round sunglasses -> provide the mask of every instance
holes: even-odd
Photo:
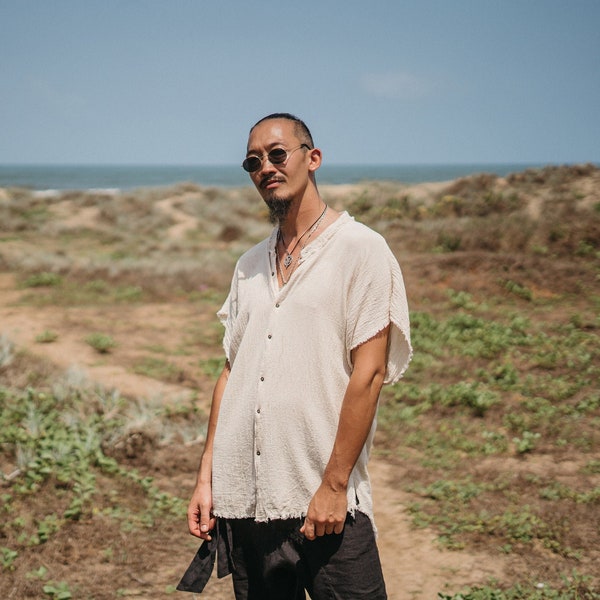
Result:
[[[303,147],[310,149],[308,145],[304,143],[288,151],[282,148],[275,148],[266,154],[266,156],[271,164],[276,165],[280,165],[286,163],[286,162],[293,152]],[[262,165],[265,155],[258,157],[260,156],[250,155],[243,161],[242,166],[244,170],[250,173],[257,171]]]

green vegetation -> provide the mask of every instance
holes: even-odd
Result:
[[[153,357],[144,357],[135,363],[134,372],[145,376],[164,381],[171,382],[180,382],[185,378],[185,374],[174,364],[166,360]]]
[[[58,305],[63,306],[126,304],[138,303],[145,299],[144,289],[140,285],[117,284],[101,279],[96,279],[83,283],[74,279],[65,278],[51,273],[40,273],[26,278],[22,283],[22,288],[37,288],[30,293],[23,295],[20,301],[23,304],[30,304],[36,306]]]
[[[0,454],[3,464],[14,464],[13,470],[3,475],[4,482],[11,484],[2,491],[0,530],[0,568],[6,572],[13,570],[32,548],[44,545],[75,523],[98,519],[112,521],[125,532],[155,527],[157,520],[183,520],[186,506],[183,500],[159,489],[151,478],[120,464],[117,459],[118,451],[134,434],[130,428],[133,421],[124,400],[117,395],[98,389],[56,388],[55,393],[30,390],[21,391],[0,387]],[[67,583],[50,581],[43,586],[43,591],[49,598],[66,599],[72,597]],[[46,580],[49,573],[41,568],[30,574],[30,579]],[[130,494],[132,486],[137,490],[133,503],[123,502],[126,489]],[[157,415],[165,427],[176,415]],[[35,501],[39,494],[54,498],[51,504]],[[108,449],[117,454],[110,456]],[[111,490],[107,497],[105,489]]]
[[[600,592],[594,592],[589,586],[591,578],[581,575],[575,570],[571,576],[562,576],[562,584],[559,588],[539,582],[528,584],[519,584],[509,587],[502,587],[493,584],[483,587],[473,587],[457,594],[451,595],[439,593],[438,600],[600,600]]]
[[[69,590],[69,586],[67,582],[62,581],[57,583],[53,582],[43,586],[43,592],[50,598],[56,600],[69,600],[73,598],[71,591]]]
[[[58,339],[58,333],[50,330],[46,330],[36,336],[35,341],[39,343],[52,343]]]
[[[49,287],[58,286],[62,284],[62,278],[58,274],[47,272],[43,272],[39,273],[33,274],[23,280],[23,287]]]
[[[116,460],[104,452],[105,441],[124,435],[124,407],[120,398],[98,389],[87,392],[79,389],[61,396],[30,390],[20,393],[0,387],[0,427],[3,452],[14,461],[16,468],[10,479],[15,481],[4,498],[4,512],[10,513],[16,499],[34,493],[43,486],[52,485],[57,488],[57,506],[49,507],[50,513],[27,524],[20,519],[9,524],[23,530],[33,526],[27,538],[30,544],[37,545],[46,541],[69,519],[77,520],[92,509],[91,499],[95,492],[97,475],[102,474],[110,478],[124,478],[139,485],[154,504],[168,506],[170,501],[152,486],[151,480],[119,466]],[[168,510],[178,511],[182,505],[174,499]]]
[[[97,352],[102,354],[110,352],[116,345],[115,340],[109,335],[98,332],[96,332],[87,336],[85,340],[87,344],[94,348]]]

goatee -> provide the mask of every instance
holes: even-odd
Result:
[[[264,200],[269,210],[269,219],[272,224],[282,224],[285,220],[289,212],[292,205],[291,199],[285,198],[274,198],[266,199]]]

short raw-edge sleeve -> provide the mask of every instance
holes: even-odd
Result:
[[[359,250],[360,256],[355,268],[348,294],[348,310],[347,333],[348,347],[350,351],[369,340],[391,323],[388,358],[384,383],[389,384],[399,380],[408,366],[412,355],[408,307],[403,277],[398,263],[382,236],[377,236]]]
[[[223,305],[216,314],[225,328],[223,343],[224,353],[232,367],[243,339],[249,318],[249,308],[253,303],[260,302],[261,296],[256,294],[256,286],[249,288],[247,283],[256,278],[265,277],[268,270],[268,244],[273,244],[276,238],[275,233],[243,254],[237,262],[235,268],[228,296]]]
[[[237,353],[238,343],[234,343],[233,334],[235,321],[237,314],[237,266],[236,266],[229,293],[224,303],[217,313],[217,316],[225,329],[223,340],[223,347],[226,359],[232,364]]]

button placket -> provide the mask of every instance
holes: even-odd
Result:
[[[258,390],[254,412],[254,468],[257,490],[257,511],[261,503],[260,499],[262,461],[265,456],[263,442],[267,433],[268,423],[269,381],[269,376],[271,365],[275,364],[276,354],[278,350],[277,336],[278,324],[281,318],[281,314],[278,310],[282,305],[280,298],[272,304],[271,314],[266,324],[264,334],[266,338],[261,348],[261,361],[258,374],[259,378]]]

